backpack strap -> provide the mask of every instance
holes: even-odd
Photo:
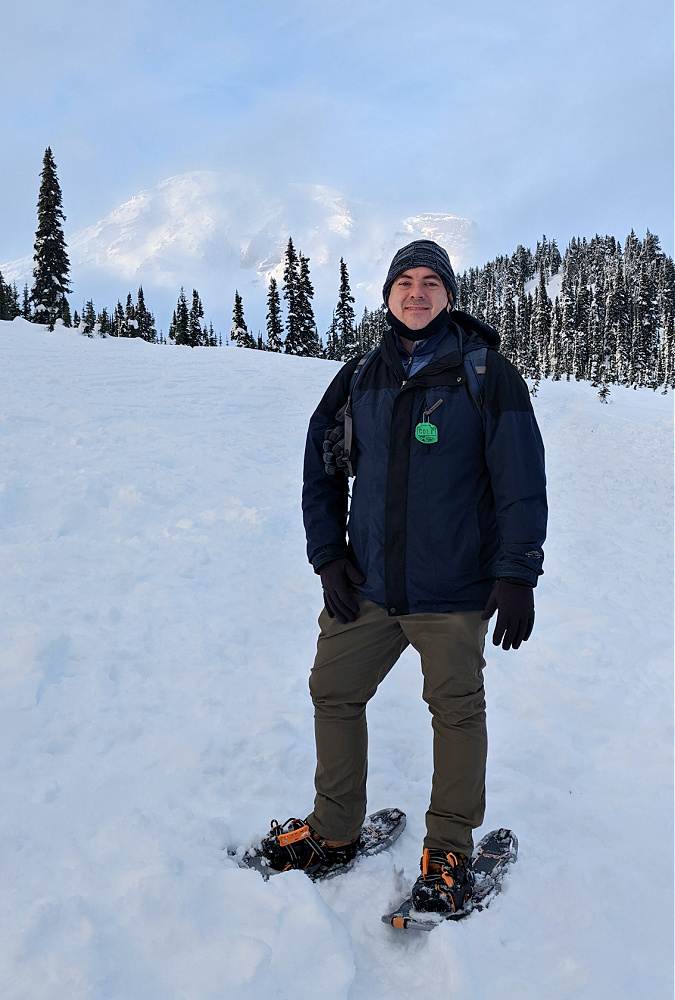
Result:
[[[480,411],[483,405],[483,394],[484,380],[486,369],[486,362],[488,349],[485,345],[466,352],[464,356],[465,368],[467,379],[467,386],[471,395]]]
[[[358,383],[365,372],[380,350],[379,346],[370,351],[360,359],[354,372],[351,378],[348,398],[344,408],[344,456],[347,466],[348,476],[355,476],[350,455],[353,439],[353,425],[351,409],[352,394]]]

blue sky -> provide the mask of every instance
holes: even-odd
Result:
[[[665,0],[567,0],[550,6],[529,0],[458,3],[365,0],[232,3],[84,0],[25,0],[4,10],[0,61],[1,113],[0,261],[32,252],[38,179],[44,147],[51,144],[58,166],[70,232],[92,223],[143,188],[188,169],[214,169],[331,186],[352,197],[399,209],[401,217],[426,211],[455,213],[476,221],[481,229],[475,264],[546,233],[564,243],[573,235],[653,229],[672,254],[672,10]]]

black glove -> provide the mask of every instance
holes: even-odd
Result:
[[[321,578],[323,588],[325,607],[330,618],[337,617],[342,624],[353,621],[357,618],[359,607],[353,595],[350,584],[361,584],[365,582],[365,578],[358,569],[345,558],[341,558],[321,566],[318,572]]]
[[[339,471],[348,472],[348,465],[344,453],[344,424],[341,424],[326,432],[323,444],[323,459],[326,473],[330,475],[336,475]]]
[[[522,642],[528,639],[533,629],[535,613],[534,606],[533,587],[525,582],[517,583],[501,578],[495,585],[490,595],[486,606],[481,616],[481,620],[488,620],[498,610],[497,619],[493,636],[493,644],[498,646],[501,642],[504,650],[511,648],[518,649]]]

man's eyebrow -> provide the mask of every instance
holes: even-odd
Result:
[[[441,281],[442,279],[436,273],[431,273],[423,276],[422,280],[434,280]],[[407,272],[403,272],[396,280],[400,280],[404,278],[412,279],[413,276]]]

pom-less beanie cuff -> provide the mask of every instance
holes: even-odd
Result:
[[[448,254],[443,247],[431,240],[417,240],[400,249],[395,255],[391,263],[383,289],[384,306],[388,305],[389,295],[394,281],[408,269],[418,267],[427,267],[435,271],[441,279],[447,292],[451,294],[454,304],[457,298],[457,281]]]

